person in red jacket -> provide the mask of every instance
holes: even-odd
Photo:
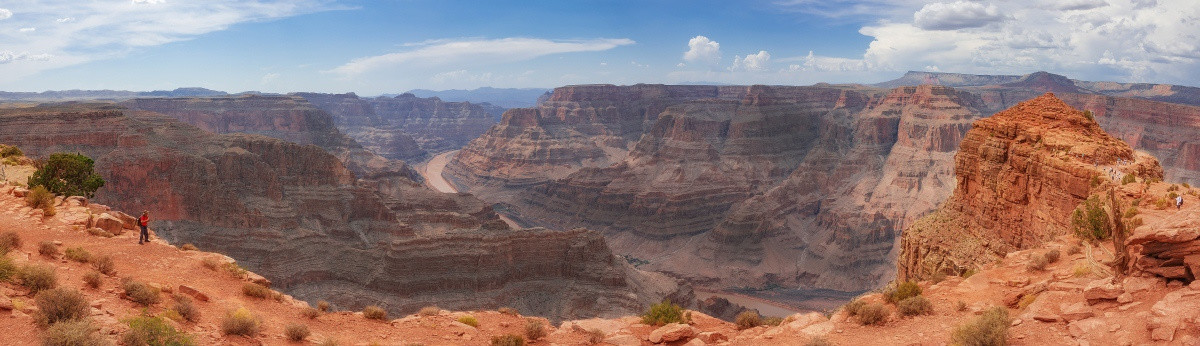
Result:
[[[148,231],[147,227],[148,227],[149,218],[148,211],[144,211],[140,218],[138,219],[138,223],[141,231],[139,239],[139,244],[143,244],[149,241]]]

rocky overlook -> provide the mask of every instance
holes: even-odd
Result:
[[[408,93],[392,97],[361,98],[353,94],[295,93],[318,107],[332,114],[335,122],[340,129],[372,151],[390,159],[419,160],[432,153],[458,149],[493,125],[492,117],[483,106],[466,102],[445,102],[436,97],[420,98]]]
[[[380,187],[359,180],[338,158],[317,146],[299,144],[252,134],[213,134],[165,115],[104,104],[74,104],[0,110],[0,142],[16,144],[33,157],[61,151],[80,152],[96,159],[97,170],[108,182],[95,199],[121,210],[151,210],[153,221],[150,227],[172,243],[188,243],[225,253],[276,283],[276,287],[305,300],[325,299],[345,308],[355,309],[375,303],[397,313],[410,312],[433,301],[452,308],[514,306],[530,313],[553,318],[623,315],[668,297],[687,302],[691,291],[679,289],[674,280],[636,270],[611,254],[604,239],[585,229],[561,232],[543,229],[509,230],[489,207],[466,195],[446,195],[416,186],[399,187],[402,194],[382,194]],[[553,296],[528,292],[557,292]]]

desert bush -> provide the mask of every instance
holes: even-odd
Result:
[[[1007,330],[1010,324],[1007,310],[1002,307],[993,307],[977,318],[964,324],[959,326],[953,331],[951,339],[954,344],[968,346],[982,346],[1005,345],[1007,337]]]
[[[587,331],[587,339],[590,344],[595,345],[602,343],[606,336],[605,332],[597,328],[593,328]]]
[[[752,310],[746,310],[738,314],[735,318],[735,323],[740,331],[741,330],[752,328],[762,325],[763,323],[761,316],[756,311]]]
[[[223,269],[230,275],[235,278],[241,279],[245,279],[248,275],[248,271],[239,265],[235,262],[229,262],[222,265]]]
[[[898,302],[911,297],[920,295],[922,291],[918,284],[912,281],[906,281],[896,285],[896,286],[888,289],[884,294],[884,298],[886,302],[894,304]]]
[[[678,305],[665,300],[657,304],[652,305],[642,316],[642,322],[645,324],[659,326],[671,323],[688,323],[685,319],[684,309]]]
[[[236,310],[228,311],[221,322],[221,329],[223,334],[228,335],[255,336],[258,332],[261,324],[257,317],[253,315],[250,311],[243,307]]]
[[[503,335],[493,336],[490,343],[491,346],[523,346],[527,344],[524,338],[518,335],[512,334],[507,334]]]
[[[10,145],[0,145],[0,158],[19,157],[24,155],[22,151],[18,147]]]
[[[427,306],[419,310],[419,315],[424,316],[435,316],[440,314],[441,310],[441,309],[435,306]]]
[[[544,323],[540,320],[531,318],[528,318],[525,327],[525,336],[531,341],[535,341],[542,338],[546,335],[545,327]]]
[[[955,304],[955,310],[959,312],[967,311],[966,310],[968,306],[963,300],[958,300]]]
[[[160,302],[160,293],[158,289],[132,279],[128,278],[122,280],[122,287],[125,293],[125,298],[144,306],[156,304]]]
[[[1139,217],[1140,218],[1136,218],[1132,219],[1127,227],[1127,230],[1130,230],[1135,229],[1140,226],[1144,224],[1144,223],[1143,219]]]
[[[136,316],[125,321],[130,327],[121,337],[121,343],[126,346],[161,345],[176,345],[180,346],[197,344],[192,337],[186,333],[176,330],[170,323],[166,322],[163,318],[151,316]]]
[[[91,254],[87,251],[81,247],[76,247],[72,248],[68,248],[64,251],[64,255],[67,259],[81,263],[85,263],[89,262],[91,258]]]
[[[1085,263],[1079,263],[1074,267],[1073,274],[1074,277],[1086,277],[1092,275],[1092,270],[1091,266],[1090,266]]]
[[[103,255],[92,259],[92,266],[99,272],[103,274],[111,276],[116,274],[115,265],[112,257],[108,255]]]
[[[509,307],[502,307],[498,309],[498,312],[508,315],[516,316],[520,314],[519,313],[516,309]]]
[[[205,268],[216,271],[220,266],[220,261],[214,258],[208,257],[210,258],[204,258],[201,263]]]
[[[1045,252],[1044,256],[1049,263],[1055,263],[1060,259],[1061,255],[1058,249],[1052,249]]]
[[[806,342],[804,346],[830,346],[833,344],[825,338],[820,336],[814,336]]]
[[[866,302],[860,299],[856,299],[843,306],[843,309],[847,312],[848,316],[856,316],[861,308],[866,305]]]
[[[1131,218],[1135,216],[1139,213],[1139,211],[1137,207],[1129,207],[1131,208],[1127,209],[1124,215],[1125,218]]]
[[[39,292],[35,298],[35,301],[38,308],[35,318],[41,326],[48,326],[63,321],[81,320],[88,317],[90,310],[88,302],[84,296],[78,291],[74,289],[64,288],[56,288]]]
[[[1171,202],[1170,202],[1165,198],[1157,198],[1159,199],[1155,199],[1154,204],[1155,202],[1155,208],[1159,210],[1164,210],[1170,207],[1171,206]]]
[[[199,320],[200,312],[190,297],[182,294],[175,294],[173,298],[175,302],[172,308],[175,311],[185,320],[191,322],[195,322]]]
[[[0,282],[8,282],[13,279],[16,279],[19,275],[19,270],[17,266],[13,263],[12,259],[2,255],[0,255]]]
[[[1033,303],[1037,298],[1039,294],[1026,294],[1022,296],[1018,302],[1018,309],[1023,310]]]
[[[328,312],[330,308],[330,304],[328,301],[320,300],[322,301],[318,301],[317,305],[319,310],[322,312]]]
[[[888,312],[884,305],[876,303],[868,304],[861,307],[856,315],[860,324],[863,325],[882,325],[886,320]]]
[[[45,187],[37,186],[32,188],[26,197],[26,205],[31,208],[44,210],[46,215],[54,215],[54,201],[55,195]]]
[[[11,231],[0,234],[0,255],[4,255],[13,250],[20,249],[22,243],[19,235],[14,232]]]
[[[339,344],[338,340],[330,338],[326,338],[326,339],[317,344],[320,346],[339,346]]]
[[[96,271],[92,271],[84,274],[83,279],[87,286],[94,289],[99,287],[102,282],[102,277],[100,273]]]
[[[27,265],[18,270],[19,276],[22,286],[26,287],[31,293],[35,294],[39,292],[57,287],[57,277],[54,268],[48,265]]]
[[[1079,254],[1082,250],[1080,245],[1078,244],[1073,243],[1068,246],[1066,252],[1070,255]]]
[[[897,306],[900,313],[905,316],[911,316],[925,314],[933,314],[933,308],[931,302],[923,296],[914,296],[898,302]]]
[[[190,243],[188,243],[181,246],[180,249],[184,251],[197,251],[198,249],[196,246]]]
[[[302,310],[301,315],[309,319],[314,319],[318,318],[321,314],[321,312],[317,309],[309,307]]]
[[[1136,178],[1135,175],[1131,174],[1127,174],[1122,178],[1121,183],[1123,185],[1136,182]]]
[[[243,295],[254,298],[263,299],[273,296],[271,289],[261,285],[254,283],[244,283],[242,287],[242,291]]]
[[[87,156],[79,154],[56,153],[49,156],[28,179],[28,185],[32,187],[41,186],[57,195],[70,196],[84,196],[91,199],[96,191],[106,183],[93,169],[94,161]]]
[[[464,324],[478,328],[479,324],[478,320],[473,316],[469,315],[465,315],[458,318],[457,321]]]
[[[285,327],[285,334],[289,340],[296,342],[302,341],[308,337],[311,333],[306,325],[293,323],[295,324],[290,324]]]
[[[1081,239],[1098,240],[1106,239],[1111,232],[1108,221],[1109,217],[1107,211],[1103,208],[1103,204],[1097,195],[1092,195],[1078,206],[1072,215],[1072,223],[1076,233]]]
[[[1045,255],[1040,253],[1036,253],[1031,255],[1026,267],[1027,271],[1033,272],[1036,271],[1043,271],[1049,263],[1049,261]]]
[[[386,320],[388,315],[387,311],[377,306],[372,305],[364,308],[362,312],[364,317],[369,319],[382,320]]]
[[[43,341],[43,346],[101,346],[109,344],[96,331],[88,320],[73,320],[54,324],[47,329],[44,336]]]
[[[773,326],[778,326],[784,322],[784,318],[778,317],[766,317],[762,319],[762,325]]]
[[[57,257],[58,253],[57,245],[52,241],[43,241],[39,243],[38,250],[39,254],[48,258],[53,258]]]

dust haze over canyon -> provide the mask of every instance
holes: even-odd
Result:
[[[432,304],[457,309],[516,307],[522,311],[555,319],[629,315],[665,298],[689,306],[704,306],[693,290],[732,292],[799,309],[826,309],[895,278],[902,231],[946,201],[962,182],[955,178],[956,154],[973,122],[1050,91],[1074,108],[1091,111],[1103,130],[1158,159],[1168,181],[1200,183],[1200,89],[1183,86],[1081,81],[1043,72],[1018,77],[911,72],[901,78],[876,85],[748,86],[660,85],[579,85],[559,87],[529,102],[530,107],[504,109],[490,103],[403,94],[374,97],[313,93],[231,95],[206,90],[180,89],[173,93],[41,94],[8,95],[8,100],[27,104],[0,110],[0,142],[20,146],[33,158],[60,151],[82,152],[96,159],[98,170],[108,182],[95,200],[125,210],[152,209],[157,217],[151,226],[171,243],[192,243],[227,254],[299,299],[325,299],[350,310],[374,303],[401,314]],[[432,157],[452,151],[441,177],[461,193],[443,193],[428,187],[420,165]],[[60,103],[63,99],[108,101]]]

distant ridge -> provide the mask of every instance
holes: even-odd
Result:
[[[475,103],[486,102],[504,108],[521,108],[534,106],[539,97],[550,91],[550,89],[538,88],[502,88],[482,87],[471,90],[465,90],[455,89],[438,91],[425,89],[414,89],[407,92],[422,98],[437,97],[445,101],[454,102],[460,102],[465,101]],[[391,94],[385,94],[381,96],[398,96]]]
[[[1018,81],[1023,76],[1015,75],[979,75],[955,73],[929,72],[917,71],[909,71],[903,76],[894,80],[874,84],[874,86],[888,88],[892,88],[904,86],[931,84],[955,87],[992,85],[1010,83]]]
[[[975,88],[998,89],[1024,89],[1042,93],[1046,92],[1088,94],[1100,94],[1109,96],[1137,98],[1165,102],[1192,105],[1200,105],[1200,88],[1180,85],[1144,83],[1125,83],[1106,81],[1088,81],[1072,79],[1064,76],[1044,71],[1040,71],[1024,75],[981,75],[935,72],[909,71],[900,78],[875,84],[876,87],[889,88],[930,84],[969,89]]]
[[[226,92],[197,87],[185,87],[172,90],[159,90],[144,92],[140,92],[117,90],[74,90],[31,92],[8,92],[0,91],[0,101],[60,101],[83,100],[122,100],[143,97],[203,97],[226,96],[231,95]]]

